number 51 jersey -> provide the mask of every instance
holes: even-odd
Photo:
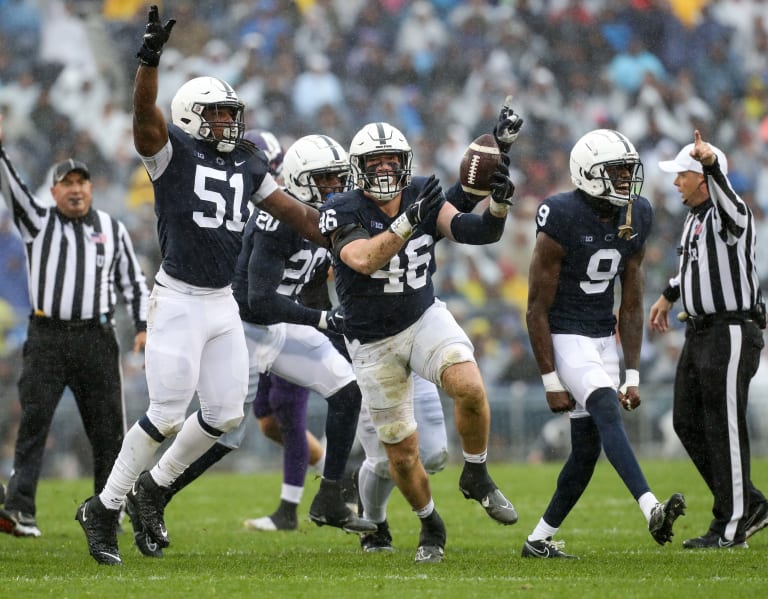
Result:
[[[435,299],[432,278],[435,268],[434,250],[437,239],[436,210],[414,230],[413,235],[386,265],[369,276],[355,271],[334,255],[333,260],[334,274],[337,292],[344,314],[347,339],[368,343],[395,335],[417,321]],[[403,190],[399,214],[391,218],[359,190],[336,194],[321,207],[321,232],[330,238],[335,230],[350,224],[360,225],[372,237],[387,230],[392,222],[414,202],[426,181],[426,177],[414,177],[411,184]]]
[[[646,198],[638,197],[634,200],[631,212],[633,232],[629,241],[618,237],[618,227],[625,223],[627,207],[618,208],[614,217],[608,220],[601,220],[580,189],[552,196],[542,201],[536,212],[537,234],[542,231],[564,248],[565,252],[562,262],[558,286],[553,304],[549,312],[549,322],[552,333],[576,334],[596,338],[609,336],[615,332],[614,297],[615,279],[623,273],[627,259],[642,250],[651,230],[654,211]]]

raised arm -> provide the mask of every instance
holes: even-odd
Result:
[[[151,5],[142,45],[137,54],[139,65],[134,82],[133,107],[134,111],[133,126],[134,145],[140,156],[153,156],[168,142],[167,124],[162,111],[156,104],[158,89],[158,65],[163,46],[168,40],[176,20],[171,19],[163,26],[160,20],[157,5]]]

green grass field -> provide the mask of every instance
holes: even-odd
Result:
[[[765,565],[768,554],[768,529],[752,537],[749,549],[695,552],[682,549],[682,540],[705,532],[710,518],[711,499],[689,461],[643,461],[643,467],[654,491],[663,501],[675,490],[685,493],[689,513],[677,521],[673,543],[660,548],[648,534],[643,516],[609,464],[602,460],[591,485],[556,537],[567,542],[566,550],[580,556],[580,560],[524,560],[518,556],[525,537],[539,519],[549,499],[560,465],[491,464],[491,473],[519,510],[520,522],[508,528],[493,523],[478,504],[465,500],[457,488],[459,469],[454,465],[432,478],[434,497],[449,531],[444,563],[417,565],[413,562],[419,525],[396,490],[388,513],[397,551],[393,554],[362,554],[356,537],[328,527],[318,528],[307,520],[307,509],[319,481],[308,480],[297,533],[263,533],[244,531],[241,520],[270,513],[278,501],[280,472],[251,475],[209,473],[173,500],[165,515],[173,543],[162,560],[144,558],[133,545],[129,521],[120,539],[123,567],[100,567],[89,557],[84,537],[74,517],[77,506],[89,493],[90,481],[41,480],[38,496],[38,523],[44,535],[38,539],[18,539],[0,534],[0,597],[273,597],[290,598],[363,597],[367,598],[568,597],[747,597],[764,596],[768,588]],[[753,462],[753,479],[765,489],[768,485],[768,459]]]

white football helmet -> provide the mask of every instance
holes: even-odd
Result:
[[[385,122],[374,122],[366,125],[355,135],[350,145],[349,155],[353,184],[358,188],[368,193],[381,202],[388,202],[398,195],[403,188],[410,184],[413,152],[404,135],[396,128]],[[376,176],[376,172],[366,172],[366,161],[372,157],[381,154],[395,154],[400,156],[401,167],[390,176]]]
[[[214,144],[217,151],[227,153],[232,151],[244,134],[244,106],[231,86],[222,80],[212,77],[198,77],[187,82],[180,87],[171,102],[171,112],[172,122],[194,138]],[[220,121],[215,118],[207,120],[202,116],[205,109],[228,111],[232,114],[232,121]],[[216,138],[214,127],[224,127],[221,136]]]
[[[325,135],[309,135],[299,139],[290,146],[286,152],[283,163],[284,167],[284,180],[288,191],[298,199],[306,203],[319,207],[325,200],[329,192],[326,186],[320,185],[314,178],[319,175],[335,175],[339,178],[341,185],[332,191],[336,193],[346,190],[350,171],[350,167],[346,151],[337,141]]]
[[[635,147],[625,136],[617,131],[608,129],[597,129],[587,133],[576,142],[570,154],[570,171],[573,184],[592,197],[603,198],[615,206],[625,206],[631,198],[639,195],[643,184],[643,167]],[[616,176],[616,172],[609,173],[609,169],[623,167],[629,170],[629,178]]]

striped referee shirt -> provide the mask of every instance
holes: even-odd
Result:
[[[0,190],[8,205],[25,244],[27,263],[30,300],[35,314],[59,320],[89,320],[103,315],[112,318],[119,290],[129,308],[137,331],[146,330],[148,291],[145,279],[125,226],[104,211],[93,209],[83,218],[71,219],[60,213],[55,205],[46,205],[34,198],[6,156],[4,149],[0,146]]]
[[[680,256],[678,273],[670,282],[670,287],[679,289],[684,310],[691,315],[698,315],[737,311],[748,311],[758,303],[759,283],[755,265],[755,228],[753,214],[747,205],[734,191],[716,161],[713,165],[702,167],[707,180],[710,197],[707,201],[692,209],[686,219],[678,252]]]

